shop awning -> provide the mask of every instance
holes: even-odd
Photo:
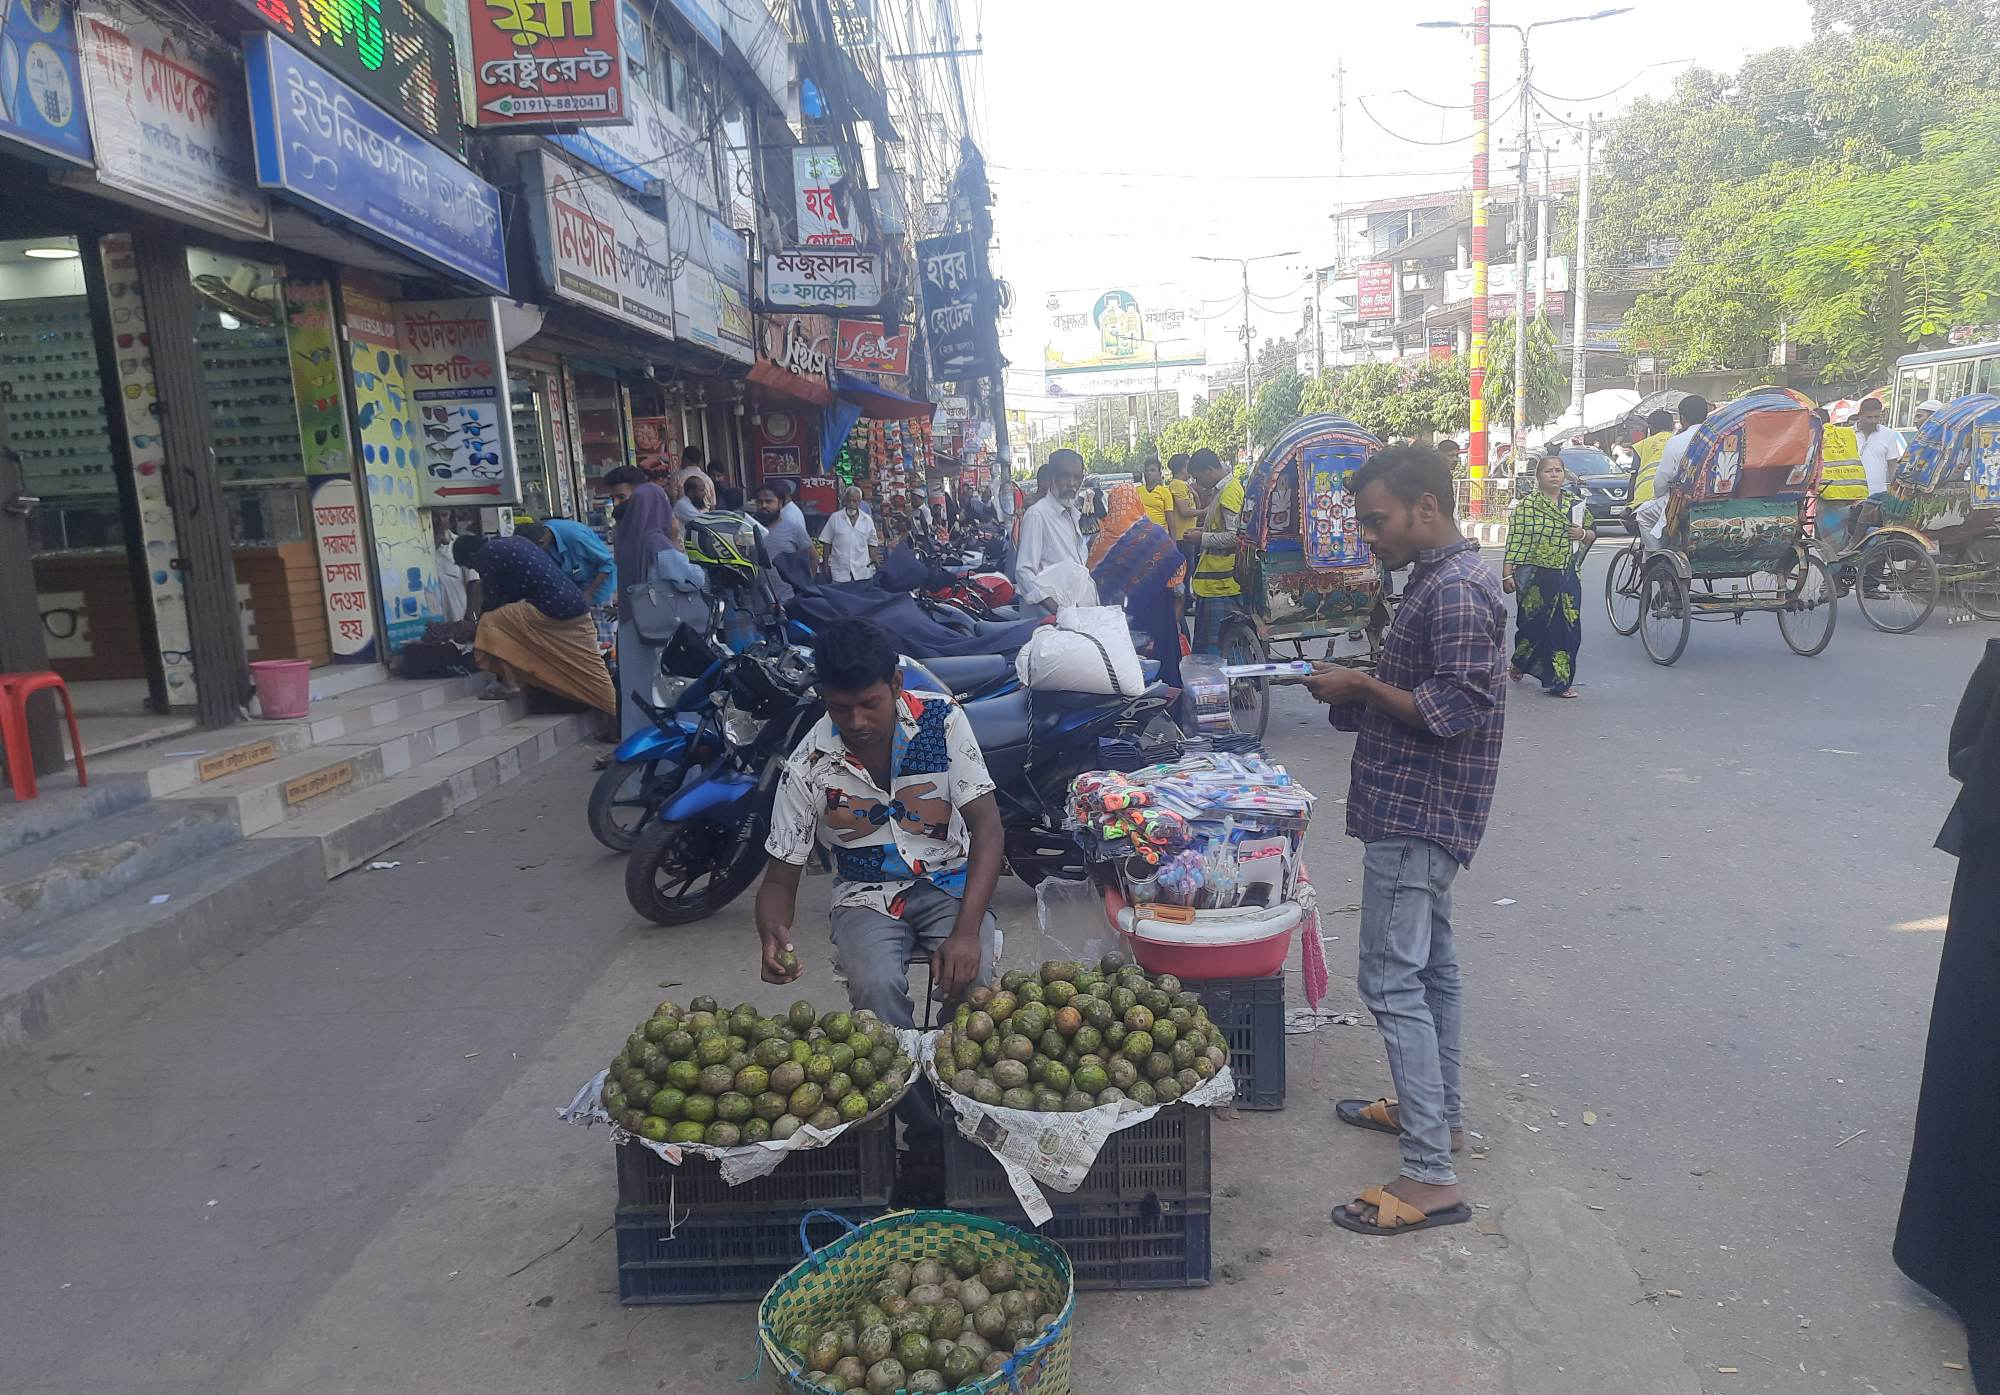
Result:
[[[747,376],[749,382],[808,405],[825,408],[834,404],[834,394],[824,383],[811,377],[785,369],[770,361],[760,357],[751,368]]]
[[[858,406],[864,418],[879,420],[913,419],[932,416],[937,405],[927,400],[910,399],[855,375],[835,370],[835,390],[840,397]]]

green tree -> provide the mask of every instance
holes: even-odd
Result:
[[[1258,389],[1252,416],[1252,435],[1259,450],[1269,444],[1300,415],[1301,401],[1306,380],[1294,371],[1287,371],[1272,378]]]
[[[1525,384],[1526,420],[1531,426],[1549,422],[1567,407],[1569,400],[1569,375],[1557,348],[1554,332],[1544,317],[1538,315],[1526,323]],[[1486,397],[1489,413],[1496,422],[1512,420],[1515,399],[1514,364],[1516,334],[1521,333],[1515,316],[1501,319],[1489,339],[1489,370],[1486,381]]]

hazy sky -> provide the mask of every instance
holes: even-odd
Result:
[[[1297,329],[1308,268],[1332,260],[1334,207],[1390,194],[1469,186],[1471,143],[1417,146],[1384,134],[1361,108],[1401,135],[1437,142],[1470,133],[1470,110],[1443,110],[1399,93],[1403,88],[1440,103],[1468,107],[1474,59],[1467,35],[1415,28],[1418,19],[1470,19],[1466,0],[1234,0],[1227,4],[1159,0],[959,0],[959,12],[974,22],[985,57],[965,63],[995,191],[998,265],[1017,295],[1007,351],[1016,365],[1039,367],[1047,292],[1068,288],[1171,284],[1201,305],[1212,364],[1236,356],[1238,272],[1192,260],[1196,252],[1242,256],[1297,249],[1305,254],[1252,268],[1257,339]],[[1563,98],[1586,98],[1629,84],[1595,102],[1549,100],[1558,115],[1615,110],[1638,95],[1667,91],[1687,59],[1733,69],[1746,53],[1808,38],[1807,0],[1636,0],[1631,14],[1537,31],[1533,44],[1536,88]],[[1593,11],[1608,0],[1496,0],[1494,20],[1518,23]],[[1495,97],[1514,89],[1519,50],[1514,35],[1496,29],[1493,51]],[[1336,180],[1334,65],[1346,66],[1345,180]],[[1496,110],[1495,180],[1512,178],[1500,145],[1513,147],[1519,120],[1511,102]],[[1576,167],[1573,143],[1556,160]]]

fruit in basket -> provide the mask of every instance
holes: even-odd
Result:
[[[828,1371],[829,1375],[839,1380],[845,1389],[857,1389],[864,1385],[867,1366],[857,1355],[844,1355]]]
[[[725,1065],[719,1063],[705,1067],[698,1073],[697,1090],[704,1095],[717,1096],[729,1091],[733,1087],[734,1075]]]
[[[815,1336],[805,1354],[813,1369],[831,1374],[844,1356],[844,1345],[841,1332],[829,1329]]]
[[[895,1348],[895,1359],[908,1370],[924,1369],[930,1362],[931,1340],[923,1331],[911,1331],[900,1337]]]
[[[751,1064],[738,1069],[733,1079],[733,1088],[736,1092],[753,1097],[768,1088],[769,1074],[767,1069],[759,1065]]]
[[[682,1120],[703,1125],[716,1121],[717,1116],[716,1097],[702,1094],[691,1094],[685,1097],[682,1107]]]
[[[975,1353],[971,1347],[960,1344],[944,1359],[941,1373],[947,1383],[947,1390],[964,1384],[980,1371],[981,1356]]]
[[[871,1107],[865,1095],[858,1092],[850,1092],[839,1101],[838,1110],[843,1121],[851,1122],[859,1120],[868,1114]]]
[[[656,1115],[646,1115],[641,1121],[639,1132],[640,1136],[650,1140],[663,1142],[667,1140],[671,1126],[669,1121]]]
[[[873,1395],[891,1395],[905,1384],[905,1368],[892,1357],[875,1363],[869,1367],[865,1377],[866,1389]]]
[[[753,1103],[750,1097],[732,1090],[718,1096],[716,1102],[716,1112],[719,1120],[739,1125],[753,1116]]]
[[[943,1373],[936,1369],[919,1369],[908,1376],[905,1388],[911,1395],[944,1395],[950,1388]]]
[[[819,1084],[808,1082],[797,1086],[790,1094],[788,1100],[789,1112],[803,1119],[808,1118],[819,1109],[823,1100],[823,1090]]]
[[[844,1121],[837,1106],[828,1104],[815,1111],[807,1122],[814,1128],[823,1132],[828,1132],[841,1126]]]
[[[858,1334],[855,1357],[865,1368],[885,1359],[894,1351],[896,1338],[886,1321],[865,1325]]]
[[[669,1122],[673,1122],[679,1119],[685,1098],[685,1092],[671,1087],[667,1087],[657,1091],[650,1097],[647,1103],[648,1112]]]
[[[771,1069],[768,1080],[768,1087],[773,1091],[787,1095],[805,1083],[805,1069],[800,1063],[789,1060]]]
[[[707,1126],[703,1141],[709,1146],[725,1148],[738,1146],[741,1141],[741,1131],[736,1123],[719,1120]]]
[[[671,1126],[666,1141],[675,1145],[698,1144],[703,1143],[706,1131],[704,1125],[690,1121],[684,1120]]]
[[[772,1122],[770,1135],[773,1140],[781,1141],[792,1137],[802,1125],[802,1121],[790,1113],[786,1113]]]

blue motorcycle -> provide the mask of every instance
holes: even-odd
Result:
[[[770,647],[728,660],[687,745],[690,753],[715,752],[686,761],[684,776],[640,833],[628,858],[625,881],[627,899],[638,913],[661,926],[686,924],[711,916],[752,885],[765,863],[764,846],[784,761],[822,715],[809,656],[798,649]],[[1175,691],[1155,682],[1136,697],[1030,692],[1012,685],[1012,667],[996,656],[971,656],[953,676],[975,692],[990,684],[991,694],[963,704],[997,787],[1007,869],[1032,886],[1049,877],[1081,880],[1088,872],[1080,850],[1060,826],[1069,784],[1078,773],[1119,763],[1141,765],[1178,756],[1183,741],[1169,714]],[[942,691],[958,685],[923,672],[955,661],[928,660],[905,665],[905,682],[920,689]]]

